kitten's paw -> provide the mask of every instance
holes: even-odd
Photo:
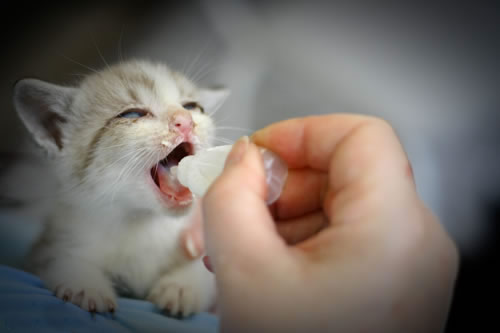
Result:
[[[191,286],[184,285],[175,281],[163,281],[163,283],[158,283],[152,290],[147,299],[165,311],[167,315],[182,317],[188,316],[193,313],[201,311],[196,293]]]
[[[198,269],[179,269],[160,278],[155,284],[148,295],[147,299],[171,316],[180,317],[186,317],[192,314],[208,310],[213,303],[215,296],[215,284],[212,276],[206,270],[201,274],[197,274]]]
[[[46,287],[54,292],[55,296],[67,302],[71,302],[85,310],[92,312],[112,312],[116,310],[117,306],[115,294],[111,282],[98,267],[79,261],[77,266],[74,261],[63,261],[61,260],[46,268],[38,272]]]
[[[55,288],[54,293],[56,296],[64,301],[72,303],[90,312],[114,312],[117,307],[115,296],[112,290],[108,290],[108,288],[85,287],[70,283],[66,284],[62,283]]]

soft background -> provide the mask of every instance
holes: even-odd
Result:
[[[459,245],[463,259],[448,329],[451,332],[466,325],[478,329],[497,324],[491,318],[496,312],[485,303],[486,297],[497,292],[498,275],[494,269],[498,256],[498,219],[500,215],[500,68],[500,12],[497,4],[472,2],[468,4],[457,2],[409,5],[400,2],[280,1],[197,1],[118,3],[114,5],[59,5],[6,3],[2,9],[3,34],[0,88],[0,187],[0,235],[0,262],[17,266],[25,251],[22,246],[36,235],[40,225],[38,217],[45,209],[44,201],[51,193],[54,184],[42,165],[32,159],[32,148],[22,125],[16,117],[11,103],[12,85],[19,78],[31,76],[62,84],[73,84],[91,68],[98,69],[122,59],[143,58],[162,61],[187,74],[202,84],[224,84],[232,90],[232,95],[216,115],[221,141],[232,140],[275,121],[292,117],[335,112],[355,112],[381,116],[393,124],[405,146],[413,165],[419,190],[424,200],[442,220],[444,225]],[[18,201],[19,196],[32,203],[26,206]]]

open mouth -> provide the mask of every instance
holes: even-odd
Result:
[[[187,142],[182,142],[163,159],[158,162],[150,171],[152,179],[163,196],[165,196],[173,205],[184,205],[189,204],[192,200],[192,195],[188,188],[181,185],[177,179],[176,175],[171,172],[171,168],[178,165],[181,160],[185,157],[193,154],[193,147],[191,143]]]

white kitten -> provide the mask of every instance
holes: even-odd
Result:
[[[179,234],[190,221],[194,200],[190,192],[170,176],[169,168],[178,164],[180,159],[212,145],[215,128],[210,112],[228,96],[225,90],[200,90],[185,77],[163,65],[131,60],[86,77],[78,87],[63,87],[32,79],[20,80],[15,87],[14,102],[17,111],[37,143],[48,151],[58,178],[60,190],[41,237],[32,250],[28,263],[30,270],[39,275],[49,289],[53,290],[58,297],[72,302],[87,310],[100,312],[113,311],[116,307],[115,289],[135,297],[146,298],[173,315],[185,316],[195,312],[207,310],[214,302],[215,288],[213,277],[203,266],[200,260],[190,261],[183,256],[179,242]]]

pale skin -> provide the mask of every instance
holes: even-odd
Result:
[[[204,199],[196,223],[184,233],[184,239],[191,239],[195,247],[193,258],[207,250],[209,268],[215,272],[218,291],[218,309],[221,331],[228,332],[442,332],[446,323],[458,267],[458,253],[455,245],[436,218],[418,197],[409,160],[393,130],[384,120],[356,115],[327,115],[288,120],[274,124],[255,133],[250,140],[241,139],[234,146],[222,174],[211,187]],[[290,172],[282,196],[270,209],[265,203],[266,188],[263,169],[256,145],[266,147],[281,156],[289,164]]]

